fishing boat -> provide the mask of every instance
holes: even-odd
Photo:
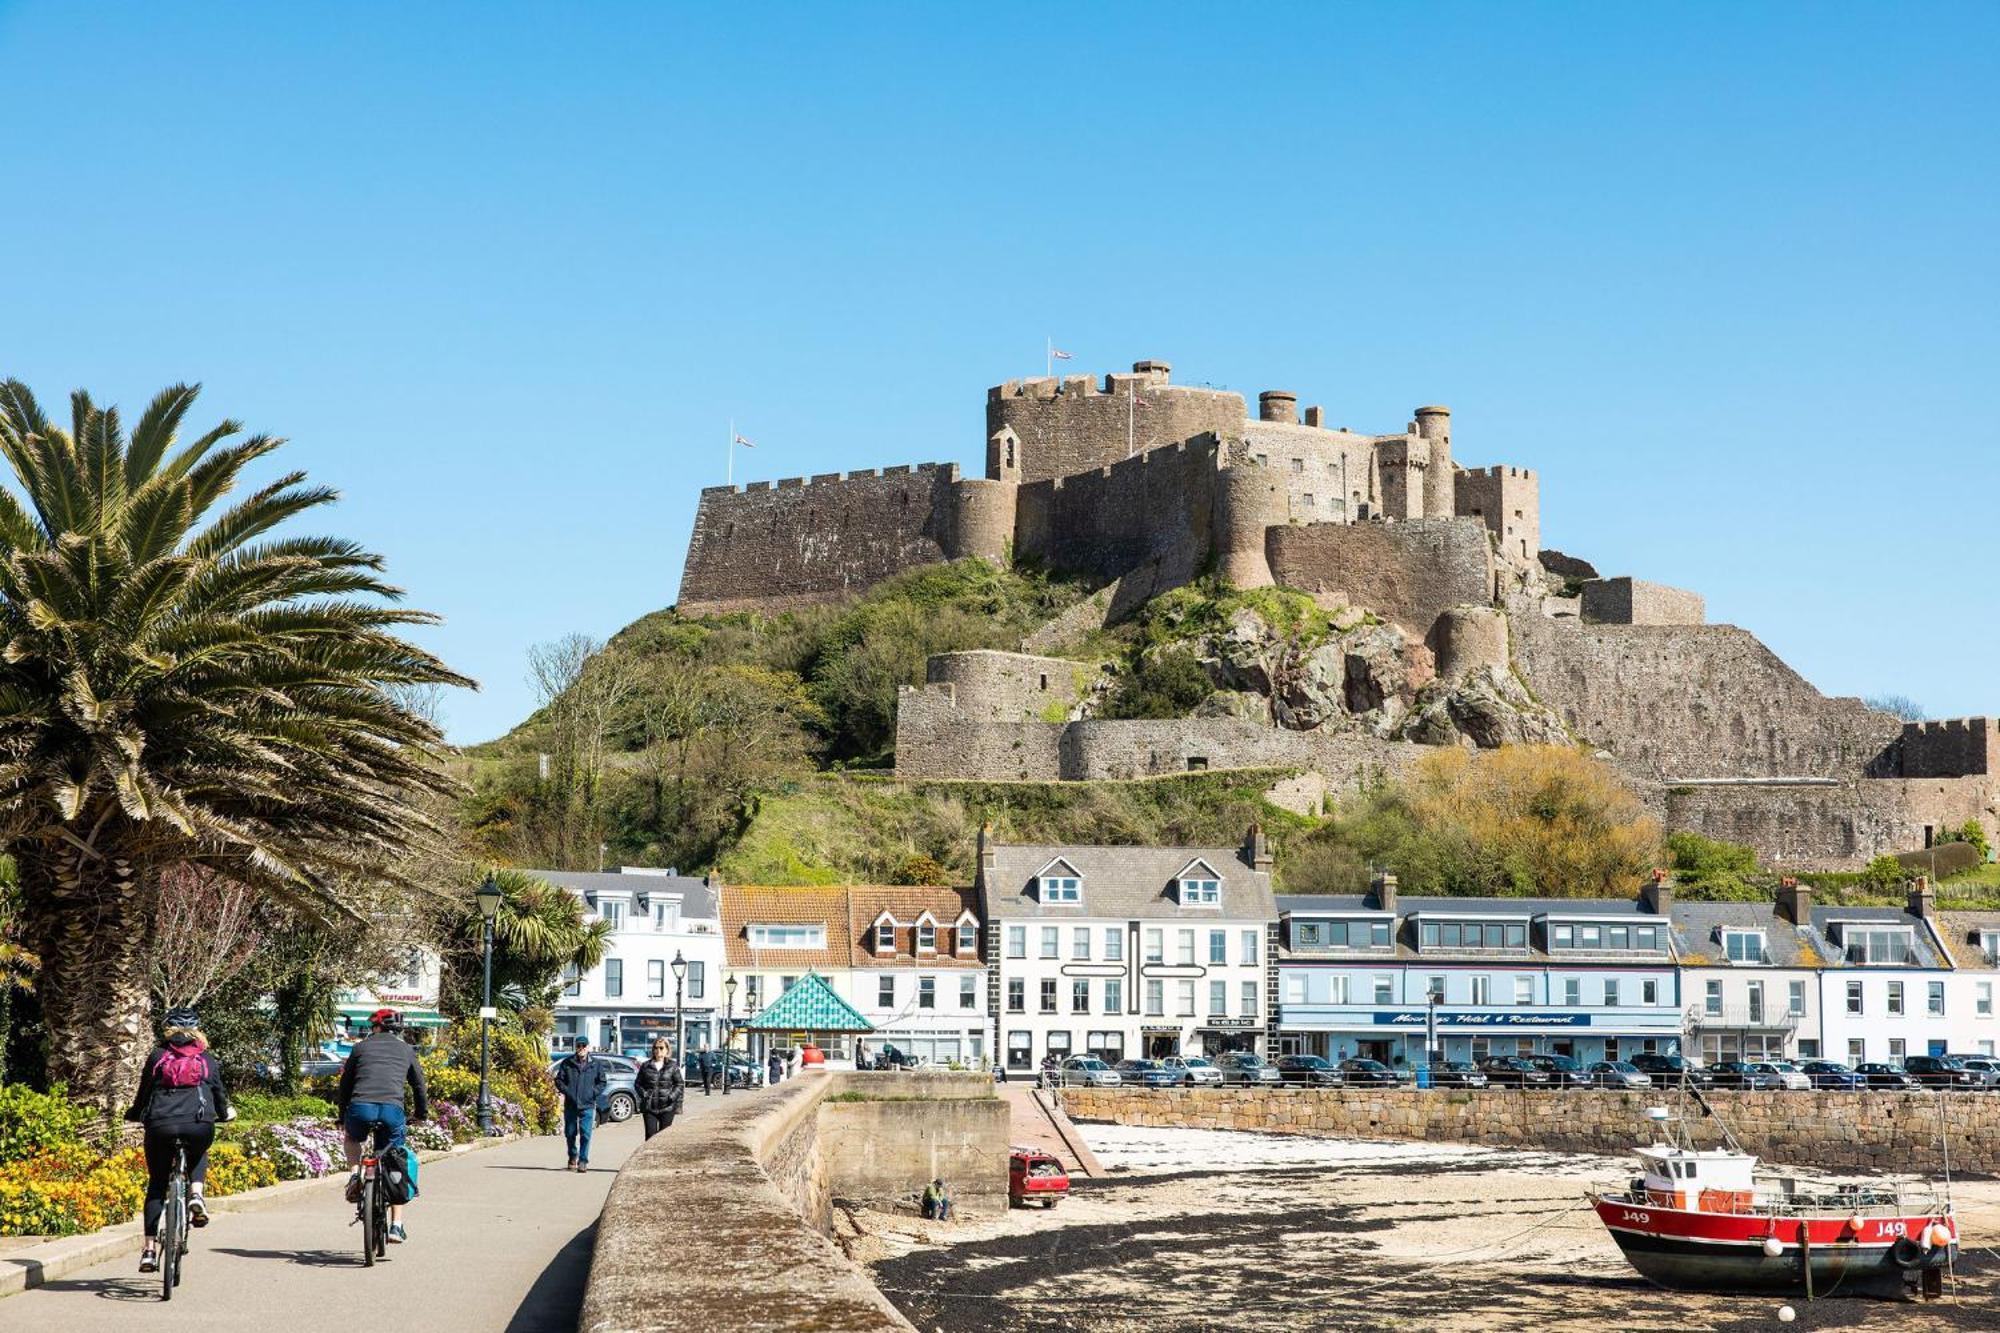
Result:
[[[1759,1173],[1757,1157],[1741,1151],[1733,1142],[1726,1148],[1700,1150],[1664,1141],[1636,1150],[1642,1173],[1622,1189],[1592,1192],[1590,1202],[1629,1262],[1640,1274],[1669,1289],[1710,1291],[1802,1291],[1808,1298],[1917,1284],[1933,1295],[1942,1270],[1956,1259],[1959,1227],[1948,1196],[1928,1188],[1885,1184],[1806,1185],[1794,1177]],[[1662,1107],[1648,1113],[1658,1123],[1670,1119]]]

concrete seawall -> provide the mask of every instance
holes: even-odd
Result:
[[[656,1136],[632,1155],[614,1182],[600,1219],[579,1328],[584,1333],[650,1333],[655,1330],[910,1330],[911,1326],[827,1236],[835,1198],[885,1204],[907,1196],[935,1174],[948,1180],[961,1209],[976,1213],[1006,1206],[1007,1112],[984,1075],[813,1073]]]
[[[1059,1095],[1071,1119],[1127,1125],[1239,1130],[1323,1137],[1390,1138],[1619,1154],[1658,1136],[1645,1118],[1648,1106],[1679,1107],[1673,1092],[1362,1089],[1212,1088],[1191,1090],[1067,1089]],[[1940,1129],[1948,1130],[1953,1173],[2000,1175],[2000,1094],[1777,1092],[1715,1091],[1706,1096],[1746,1150],[1779,1164],[1830,1169],[1938,1173],[1942,1166]],[[1689,1129],[1699,1147],[1721,1142],[1720,1128],[1688,1103]]]

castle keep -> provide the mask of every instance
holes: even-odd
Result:
[[[1303,770],[1285,799],[1310,803],[1369,774],[1399,771],[1427,746],[1543,742],[1588,743],[1618,767],[1668,824],[1752,844],[1772,864],[1844,869],[1881,853],[1914,849],[1973,818],[2000,832],[2000,734],[1989,719],[1913,724],[1819,692],[1744,629],[1706,624],[1700,595],[1628,577],[1602,578],[1588,562],[1541,549],[1538,476],[1517,465],[1463,466],[1455,459],[1449,409],[1419,406],[1400,432],[1357,432],[1282,390],[1259,393],[1254,416],[1238,393],[1174,384],[1166,362],[1144,360],[1126,374],[1012,380],[987,392],[983,477],[942,462],[704,490],[689,547],[678,608],[685,614],[779,610],[844,597],[903,570],[948,559],[1029,560],[1103,585],[1098,595],[1031,637],[1020,653],[944,653],[898,702],[897,773],[910,777],[1039,780],[1125,779],[1205,768],[1280,766]],[[1326,643],[1287,646],[1253,615],[1195,646],[1218,692],[1189,718],[1125,722],[1093,716],[1114,668],[1051,651],[1210,569],[1239,589],[1277,586],[1310,595],[1340,628]]]

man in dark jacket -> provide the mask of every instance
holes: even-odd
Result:
[[[592,1135],[597,1114],[607,1098],[608,1072],[603,1062],[593,1059],[589,1037],[580,1036],[575,1040],[573,1053],[558,1064],[554,1077],[555,1086],[563,1101],[563,1121],[568,1160],[567,1171],[587,1172]]]
[[[370,1015],[371,1034],[354,1045],[343,1067],[336,1098],[339,1117],[345,1129],[346,1158],[353,1171],[348,1188],[349,1202],[359,1202],[362,1144],[372,1137],[377,1156],[405,1142],[408,1121],[428,1119],[428,1094],[417,1050],[402,1038],[402,1017],[397,1011],[384,1008]],[[402,1220],[403,1204],[390,1206],[387,1241],[400,1244],[408,1238]],[[406,1118],[404,1101],[406,1083],[413,1097],[411,1112]]]

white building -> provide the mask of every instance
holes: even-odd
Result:
[[[987,923],[997,1047],[1010,1070],[1033,1070],[1044,1057],[1090,1052],[1112,1061],[1130,1057],[1213,1053],[1232,1048],[1263,1049],[1272,1003],[1272,965],[1277,912],[1270,884],[1271,856],[1260,830],[1253,828],[1245,848],[997,845],[981,830],[977,887]]]
[[[678,996],[687,1049],[718,1042],[721,1029],[724,955],[717,887],[711,880],[630,867],[608,873],[537,870],[526,871],[580,896],[591,918],[607,921],[612,926],[604,962],[584,975],[568,974],[555,1011],[556,1049],[561,1050],[577,1035],[587,1035],[599,1049],[643,1057],[655,1036],[674,1036],[677,992],[673,961],[678,955],[686,965]]]
[[[1845,1059],[1844,1053],[1824,1051],[1821,1027],[1822,977],[1826,960],[1810,929],[1811,890],[1787,881],[1775,905],[1765,902],[1675,902],[1670,909],[1681,966],[1690,1054],[1706,1065],[1728,1060],[1818,1058]]]
[[[426,945],[410,945],[401,966],[376,977],[372,984],[345,990],[336,997],[339,1027],[327,1048],[344,1059],[354,1040],[367,1033],[369,1016],[384,1007],[399,1010],[408,1026],[415,1028],[442,1028],[448,1023],[439,1011],[441,980],[441,959],[437,951]]]
[[[1937,927],[1956,969],[1948,990],[1947,1015],[1951,1041],[1950,1053],[1962,1055],[2000,1055],[2000,989],[2000,911],[1959,912],[1949,910],[1938,914]]]

